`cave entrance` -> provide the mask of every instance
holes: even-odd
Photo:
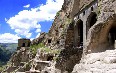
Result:
[[[88,33],[89,29],[96,23],[97,19],[97,14],[94,12],[93,12],[88,16],[87,21],[87,25],[86,30],[87,28],[86,33],[87,33]],[[86,35],[87,35],[87,34],[86,34]]]
[[[78,20],[76,25],[74,29],[75,31],[75,47],[82,47],[83,45],[83,21],[82,20]]]
[[[25,43],[24,44],[23,42],[22,47],[25,47]]]
[[[111,48],[116,48],[115,44],[116,45],[115,41],[116,39],[116,25],[112,27],[109,32],[109,39],[110,45],[113,47]]]
[[[52,61],[54,56],[48,56],[47,61]]]
[[[51,39],[48,39],[48,43],[51,43]]]

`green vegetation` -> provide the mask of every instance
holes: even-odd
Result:
[[[16,51],[17,47],[17,44],[15,43],[0,43],[0,72],[4,70],[3,69],[7,66],[6,65],[10,58],[12,54]]]
[[[60,11],[59,10],[56,14],[56,16],[59,16],[60,15]]]
[[[0,46],[0,67],[6,64],[7,62],[7,60],[8,62],[12,54],[10,51]]]
[[[4,70],[4,67],[0,67],[0,72]]]
[[[72,23],[72,19],[68,18],[66,18],[66,22],[65,23],[66,25]]]
[[[47,47],[42,43],[41,43],[37,45],[31,45],[31,47],[30,47],[33,54],[35,55],[37,53],[37,49],[39,49],[43,52],[49,53],[58,54],[60,53],[60,50],[59,49],[55,49],[53,50]]]
[[[8,50],[12,53],[14,53],[16,51],[18,44],[16,43],[0,43],[0,46],[6,49],[7,50]]]
[[[33,54],[35,55],[37,53],[37,49],[39,49],[43,47],[45,47],[43,43],[41,43],[37,45],[31,45],[30,48]]]

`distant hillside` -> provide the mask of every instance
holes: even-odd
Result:
[[[7,62],[7,60],[8,62],[12,54],[16,51],[18,44],[16,43],[0,43],[0,66],[5,65]]]
[[[0,43],[0,47],[2,47],[6,49],[7,50],[8,50],[13,53],[14,52],[16,51],[18,44],[16,43]]]

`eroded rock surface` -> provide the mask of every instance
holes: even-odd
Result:
[[[3,70],[3,73],[6,72],[14,72],[21,71],[19,72],[27,71],[32,67],[28,66],[30,65],[31,60],[33,57],[33,56],[29,49],[31,49],[29,47],[25,48],[27,47],[21,47],[19,51],[18,49],[12,56],[8,64],[8,68],[7,66],[4,72]]]

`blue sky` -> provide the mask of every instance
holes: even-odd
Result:
[[[32,39],[37,38],[40,34],[42,32],[48,32],[48,31],[50,28],[52,24],[54,18],[56,14],[56,12],[57,12],[61,9],[63,2],[63,0],[0,0],[0,43],[17,43],[17,39],[22,38],[27,38]]]

